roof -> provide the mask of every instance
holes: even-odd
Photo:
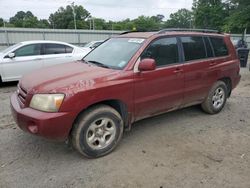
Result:
[[[150,38],[152,36],[163,36],[170,35],[168,36],[179,35],[193,35],[210,36],[224,36],[224,34],[218,33],[205,32],[191,31],[167,31],[163,32],[131,32],[127,33],[117,36],[118,38],[123,37],[140,38]]]
[[[20,43],[24,44],[28,44],[43,43],[55,43],[64,44],[71,45],[71,44],[64,42],[59,41],[45,40],[31,40],[29,41],[23,41]]]

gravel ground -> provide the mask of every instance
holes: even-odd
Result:
[[[15,89],[16,83],[6,85],[0,89],[0,188],[57,187],[99,187],[148,187],[153,188],[176,187],[197,188],[202,187],[209,188],[213,187],[244,188],[250,188],[250,122],[250,72],[246,68],[241,70],[242,78],[241,82],[228,101],[224,109],[220,114],[211,116],[204,113],[197,106],[184,109],[141,121],[135,124],[131,132],[126,132],[118,148],[110,155],[97,159],[86,159],[62,143],[53,142],[22,132],[15,124],[10,114],[9,101],[9,96]]]

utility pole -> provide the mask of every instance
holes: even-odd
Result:
[[[71,3],[73,11],[74,23],[75,31],[77,29],[76,22],[76,16],[75,11],[74,2],[72,2],[72,5]]]
[[[89,18],[89,29],[90,31],[92,27],[91,16],[87,17]]]

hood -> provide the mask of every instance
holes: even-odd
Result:
[[[75,89],[75,85],[82,88],[91,87],[97,82],[103,82],[107,80],[109,75],[110,76],[118,72],[116,70],[99,67],[98,66],[84,63],[81,61],[76,61],[76,62],[61,64],[45,68],[38,70],[26,75],[20,80],[20,84],[23,88],[29,92],[34,93],[49,93],[62,92],[66,89],[68,90]]]

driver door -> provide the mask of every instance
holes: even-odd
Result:
[[[161,38],[154,41],[148,47],[141,56],[141,59],[148,58],[155,59],[156,63],[156,69],[152,71],[142,71],[138,73],[135,73],[134,80],[135,80],[134,89],[136,120],[142,119],[148,117],[165,112],[170,110],[179,108],[182,103],[183,99],[184,85],[184,80],[183,65],[180,60],[179,49],[177,38],[173,37],[166,38]]]
[[[28,44],[30,45],[26,45],[19,48],[12,52],[16,55],[12,59],[7,56],[4,57],[2,66],[3,70],[3,79],[6,81],[13,81],[18,80],[24,75],[34,70],[41,68],[43,65],[43,59],[41,53],[41,44]]]

